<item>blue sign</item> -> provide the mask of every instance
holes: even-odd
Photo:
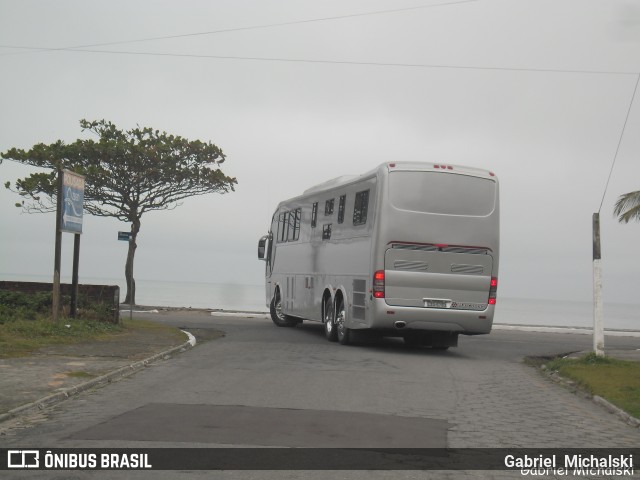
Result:
[[[83,176],[64,170],[62,173],[63,177],[62,202],[62,208],[61,231],[80,234],[82,233],[83,213],[84,189],[85,180]]]
[[[126,232],[120,231],[118,233],[118,240],[123,241],[129,241],[131,236],[130,232]]]

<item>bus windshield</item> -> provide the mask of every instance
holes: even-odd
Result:
[[[496,192],[496,182],[491,179],[460,174],[440,172],[396,171],[389,174],[389,195],[391,204],[397,209],[418,212],[437,214],[471,216],[486,216],[491,214],[495,208]]]

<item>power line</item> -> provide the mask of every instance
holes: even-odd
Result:
[[[0,48],[10,48],[28,50],[32,53],[62,51],[67,52],[96,53],[120,55],[154,56],[173,57],[274,62],[327,64],[390,67],[478,70],[497,71],[583,74],[634,75],[638,72],[608,71],[569,69],[521,68],[513,67],[491,67],[456,65],[426,64],[349,61],[279,58],[275,57],[256,57],[186,54],[159,52],[142,52],[103,50],[94,50],[89,48],[171,39],[259,29],[264,29],[299,24],[328,21],[340,19],[378,15],[469,3],[479,0],[458,0],[458,1],[366,12],[292,21],[232,28],[193,33],[152,37],[140,39],[109,42],[81,45],[70,47],[33,47],[10,45],[0,45]],[[13,52],[0,54],[0,56],[17,54]]]
[[[600,206],[598,210],[598,214],[600,213],[609,184],[614,168],[618,155],[621,144],[626,128],[632,107],[640,81],[640,74],[638,74],[635,86],[629,105],[628,109],[618,143],[614,156],[609,174],[602,197]]]
[[[255,61],[270,62],[298,63],[365,66],[443,69],[476,70],[485,71],[500,71],[523,72],[578,74],[609,75],[639,75],[639,72],[609,71],[570,69],[537,68],[517,67],[495,67],[460,65],[432,64],[408,63],[377,62],[303,59],[274,57],[231,56],[198,54],[187,54],[160,52],[141,52],[85,49],[70,49],[53,48],[45,50],[81,53],[144,56],[211,59]]]
[[[48,51],[69,50],[108,46],[136,43],[161,40],[191,37],[260,29],[264,29],[301,24],[338,20],[343,19],[403,12],[431,8],[469,3],[479,1],[477,0],[460,0],[456,1],[409,7],[383,10],[340,15],[317,18],[275,23],[223,29],[202,32],[182,34],[151,37],[141,39],[127,40],[81,45],[69,47],[50,48],[18,46],[12,45],[0,45],[3,48],[12,48],[16,49],[29,50],[33,53]],[[16,54],[17,52],[1,54],[6,55]]]

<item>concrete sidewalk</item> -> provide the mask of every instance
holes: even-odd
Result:
[[[39,350],[28,357],[0,359],[0,422],[31,411],[36,411],[64,400],[82,391],[110,382],[144,368],[149,363],[167,358],[194,345],[196,340],[185,332],[183,340],[177,338],[174,332],[163,330],[133,330],[103,340],[69,345],[54,345]]]

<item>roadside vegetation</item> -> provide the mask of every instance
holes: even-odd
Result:
[[[116,335],[125,335],[139,330],[152,334],[160,330],[167,330],[170,335],[175,335],[177,342],[184,336],[178,329],[143,320],[127,320],[115,325],[103,319],[111,317],[111,313],[103,304],[91,305],[85,301],[79,301],[79,318],[73,319],[62,316],[57,323],[51,320],[51,293],[39,293],[27,294],[0,290],[0,358],[6,358],[26,356],[42,348],[54,345],[70,344],[109,339]]]
[[[640,419],[640,362],[619,360],[608,357],[597,357],[594,352],[578,358],[555,358],[547,361],[536,359],[529,361],[541,367],[548,372],[555,372],[562,377],[572,380],[579,387],[594,395],[598,395],[635,417]]]
[[[0,324],[18,320],[32,320],[47,319],[51,320],[52,300],[52,292],[39,292],[27,293],[4,290],[0,290]],[[84,320],[99,321],[108,323],[113,313],[110,307],[105,304],[92,302],[85,296],[79,294],[78,301],[78,316]],[[68,296],[62,296],[62,303],[69,306],[70,300]],[[68,313],[68,308],[63,308],[63,317]]]

